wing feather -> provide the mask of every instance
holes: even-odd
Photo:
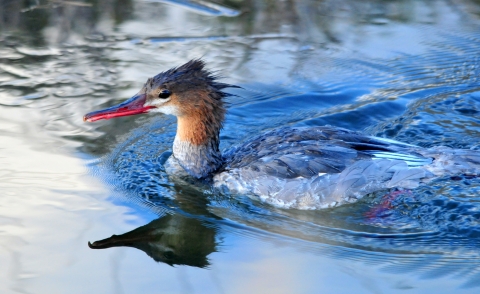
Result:
[[[316,175],[341,173],[348,167],[359,161],[371,160],[380,161],[375,165],[366,166],[364,170],[365,177],[372,179],[377,174],[384,174],[389,169],[401,162],[405,163],[407,171],[409,167],[417,167],[431,163],[432,159],[421,155],[415,152],[415,146],[406,144],[392,140],[367,136],[345,129],[327,126],[310,128],[281,128],[262,134],[243,144],[226,151],[224,170],[243,168],[249,169],[282,178],[295,178],[300,177],[309,178]],[[394,173],[391,183],[403,181],[417,177],[419,174],[417,170],[406,173]]]

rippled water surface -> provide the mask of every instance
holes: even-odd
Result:
[[[228,197],[204,186],[167,178],[162,165],[170,151],[176,128],[174,118],[157,114],[121,118],[87,124],[82,121],[82,114],[121,102],[135,94],[149,77],[200,56],[229,83],[243,87],[230,90],[228,114],[221,138],[222,150],[261,132],[282,126],[313,126],[330,124],[426,147],[441,145],[458,148],[480,149],[480,7],[477,1],[241,1],[205,2],[165,0],[73,1],[39,1],[3,1],[0,10],[0,245],[0,293],[426,293],[478,293],[480,289],[480,179],[468,176],[438,179],[415,190],[370,195],[355,204],[319,211],[288,211],[274,208],[243,197]]]

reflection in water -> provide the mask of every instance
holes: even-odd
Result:
[[[117,36],[116,27],[107,27],[104,23],[112,18],[116,26],[132,21],[136,22],[136,13],[144,17],[142,21],[151,24],[148,36],[163,35],[170,37],[175,33],[178,37],[207,36],[213,34],[227,34],[232,37],[244,36],[251,37],[266,34],[289,37],[311,49],[308,45],[329,44],[352,44],[368,46],[360,38],[368,35],[368,26],[385,26],[392,23],[409,24],[413,23],[426,24],[439,24],[450,21],[449,17],[459,19],[463,22],[471,23],[471,19],[463,15],[474,15],[480,10],[474,1],[458,1],[456,7],[450,7],[444,2],[419,1],[415,3],[399,0],[382,3],[375,1],[333,0],[321,1],[281,1],[273,5],[268,1],[216,1],[218,4],[207,1],[173,0],[148,0],[135,2],[131,0],[99,1],[81,1],[43,0],[22,2],[3,0],[0,16],[0,28],[6,32],[15,29],[21,32],[18,36],[26,34],[33,39],[35,45],[44,45],[61,44],[65,42],[80,42],[79,35],[86,35],[87,40],[98,41]],[[185,14],[180,12],[186,9],[196,17],[192,21],[197,21],[205,26],[205,31],[190,29],[183,30],[179,27],[172,28],[167,24],[184,22],[188,26],[190,22],[185,20]],[[136,29],[131,36],[121,36],[122,39],[132,37],[145,36],[145,32]],[[216,16],[216,18],[197,18],[198,15]],[[172,9],[171,5],[182,8],[181,10]],[[394,44],[400,47],[404,44]],[[47,33],[38,33],[47,30]],[[245,57],[249,56],[247,51]]]
[[[145,225],[128,232],[121,235],[114,235],[109,238],[89,243],[89,247],[93,249],[102,249],[114,247],[132,247],[143,251],[157,262],[162,262],[171,265],[185,265],[199,267],[203,268],[209,265],[207,257],[209,254],[215,251],[216,243],[215,236],[216,232],[215,228],[206,226],[199,220],[182,216],[178,214],[168,214]]]
[[[234,17],[239,15],[239,12],[233,9],[230,9],[221,5],[213,3],[207,1],[203,1],[197,0],[198,1],[182,0],[147,0],[145,1],[152,2],[167,3],[173,5],[177,5],[189,10],[192,10],[198,13],[207,15],[212,16],[223,16]]]
[[[0,251],[2,276],[8,277],[0,287],[0,292],[41,293],[63,293],[78,285],[79,292],[103,292],[134,293],[146,287],[154,289],[174,284],[177,276],[200,283],[218,278],[229,293],[250,285],[253,292],[266,292],[279,285],[282,292],[334,292],[321,286],[345,286],[344,292],[386,292],[402,289],[476,292],[480,274],[480,189],[479,178],[442,179],[393,199],[384,211],[385,195],[373,195],[354,205],[316,213],[278,210],[240,197],[232,199],[187,182],[175,181],[162,172],[162,154],[170,149],[175,129],[174,120],[168,117],[129,118],[85,126],[81,119],[86,110],[111,106],[133,95],[147,77],[161,70],[201,56],[230,83],[243,85],[244,90],[235,90],[222,135],[222,149],[265,130],[281,126],[336,125],[427,147],[437,145],[478,149],[480,101],[480,47],[478,1],[384,1],[370,0],[220,1],[216,11],[188,5],[199,1],[57,1],[0,1]],[[135,257],[135,251],[93,251],[83,246],[88,239],[103,237],[145,223],[141,208],[135,206],[128,215],[124,203],[145,203],[149,213],[170,214],[128,233],[91,244],[95,246],[131,246],[142,249],[157,260],[194,266],[173,268]],[[78,158],[86,159],[95,178],[105,180],[111,193],[106,193],[86,179]],[[218,249],[219,234],[229,246]],[[162,285],[148,284],[164,278]],[[214,254],[226,247],[228,254]],[[54,226],[58,234],[47,233]],[[211,271],[197,269],[208,265]],[[197,291],[214,292],[202,287]],[[376,280],[378,289],[370,287]]]

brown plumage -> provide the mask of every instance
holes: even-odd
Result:
[[[226,112],[223,99],[227,94],[221,91],[224,88],[234,86],[214,81],[217,77],[205,69],[205,64],[202,60],[196,59],[189,62],[179,67],[168,70],[159,74],[147,82],[146,86],[152,90],[154,87],[167,89],[172,93],[170,101],[162,105],[175,107],[179,112],[177,116],[178,120],[177,134],[181,140],[190,142],[195,145],[207,145],[212,138],[218,143],[219,132],[223,125],[224,118]],[[149,99],[158,99],[155,95],[151,95]]]
[[[480,174],[480,152],[472,150],[459,150],[442,147],[428,149],[387,139],[374,137],[336,127],[322,126],[299,128],[286,127],[272,130],[252,138],[222,154],[219,149],[219,135],[225,116],[225,107],[223,99],[227,94],[221,90],[232,85],[217,82],[215,76],[205,68],[204,61],[192,60],[182,66],[168,70],[148,80],[139,93],[130,99],[116,106],[87,114],[84,119],[88,121],[149,112],[156,112],[175,115],[178,120],[177,134],[173,144],[173,156],[168,159],[166,167],[170,174],[185,173],[198,179],[211,178],[214,186],[243,194],[254,195],[263,201],[285,208],[318,209],[356,201],[368,193],[391,188],[413,188],[440,176],[466,173],[472,175]]]

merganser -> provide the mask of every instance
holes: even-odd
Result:
[[[354,202],[372,192],[395,188],[410,189],[440,176],[461,174],[478,175],[480,168],[480,152],[473,150],[462,150],[445,147],[437,147],[428,149],[384,138],[370,136],[342,128],[330,126],[304,127],[284,127],[263,133],[221,153],[219,149],[219,136],[226,112],[224,98],[230,96],[223,89],[236,86],[218,82],[216,76],[206,69],[204,61],[197,59],[149,78],[138,94],[116,106],[86,114],[83,120],[90,122],[124,116],[154,112],[177,116],[177,130],[173,145],[173,154],[166,162],[167,173],[185,173],[194,178],[212,180],[213,186],[223,190],[247,195],[281,208],[310,209],[320,209]]]

